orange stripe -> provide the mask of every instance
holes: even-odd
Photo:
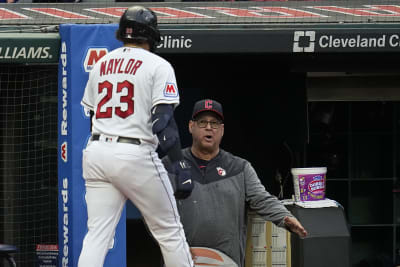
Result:
[[[193,256],[200,256],[209,258],[217,260],[223,262],[223,258],[215,252],[207,249],[199,248],[191,248]]]

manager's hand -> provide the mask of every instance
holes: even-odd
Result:
[[[287,228],[292,232],[297,234],[301,237],[303,238],[307,236],[308,234],[308,233],[304,228],[300,222],[294,217],[292,217],[286,216],[284,219],[284,223]]]

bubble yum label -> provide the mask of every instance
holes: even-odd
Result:
[[[320,200],[325,199],[325,174],[321,175],[322,174],[312,174],[308,175],[303,175],[299,176],[299,182],[300,200],[303,201],[307,201]]]

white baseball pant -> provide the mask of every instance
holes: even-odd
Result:
[[[100,141],[91,141],[83,152],[83,175],[86,186],[86,200],[88,212],[88,232],[83,241],[83,245],[77,267],[102,267],[109,248],[113,241],[115,230],[120,218],[126,199],[130,199],[140,211],[150,231],[159,244],[166,267],[193,267],[193,262],[177,209],[172,187],[164,167],[155,150],[154,145],[143,143],[139,145],[114,142],[115,138],[110,143],[100,138]]]

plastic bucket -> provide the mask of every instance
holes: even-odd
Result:
[[[327,167],[311,167],[309,168],[292,168],[291,171],[293,178],[295,198],[295,201],[314,201],[321,200],[325,199],[325,193],[326,177]]]

